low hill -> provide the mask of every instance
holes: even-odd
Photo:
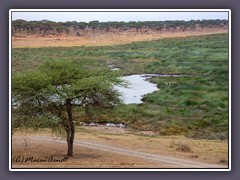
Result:
[[[122,44],[139,41],[145,41],[173,37],[182,37],[195,35],[199,35],[223,33],[228,33],[228,20],[206,20],[176,21],[156,21],[134,22],[106,22],[92,21],[88,23],[72,21],[70,22],[56,22],[45,20],[37,21],[16,20],[12,22],[12,27],[13,47],[34,47],[57,46],[92,46],[105,45]]]

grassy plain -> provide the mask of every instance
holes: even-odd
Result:
[[[78,65],[85,66],[89,68],[102,67],[106,67],[110,64],[121,69],[122,75],[145,73],[170,74],[184,74],[189,76],[177,77],[155,77],[149,80],[156,83],[160,90],[143,97],[144,104],[121,105],[117,107],[112,111],[99,112],[96,116],[95,121],[100,122],[112,122],[125,123],[131,130],[150,131],[162,135],[181,135],[192,138],[217,139],[223,140],[228,138],[228,34],[216,34],[214,35],[208,35],[172,38],[150,41],[136,42],[120,45],[100,46],[86,47],[88,46],[65,47],[25,48],[13,48],[12,53],[12,66],[13,74],[19,72],[34,68],[41,64],[44,60],[74,60]],[[76,121],[87,121],[82,114],[81,110],[75,109],[74,117]]]

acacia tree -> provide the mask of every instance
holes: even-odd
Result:
[[[50,127],[54,129],[61,127],[65,130],[68,149],[67,156],[73,156],[73,145],[75,132],[75,128],[73,116],[73,110],[75,107],[86,108],[95,108],[99,109],[104,108],[112,108],[121,102],[118,91],[114,89],[114,85],[123,85],[124,83],[118,78],[118,74],[114,71],[103,69],[87,69],[77,65],[76,62],[60,61],[48,61],[42,64],[38,69],[19,73],[14,75],[12,79],[13,115],[13,128],[22,127],[35,127],[39,128],[44,127]]]

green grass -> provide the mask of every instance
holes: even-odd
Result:
[[[141,130],[150,130],[158,132],[162,135],[177,135],[179,134],[194,138],[220,139],[224,139],[228,138],[228,34],[218,34],[216,35],[197,36],[184,38],[173,38],[143,42],[138,42],[122,45],[95,47],[62,47],[13,49],[12,54],[13,73],[35,68],[45,60],[77,60],[78,64],[88,68],[105,67],[110,62],[121,69],[123,74],[146,73],[175,74],[187,74],[190,76],[180,77],[155,77],[150,80],[156,83],[160,90],[144,96],[144,103],[136,105],[122,105],[111,111],[98,112],[94,121],[103,122],[123,122],[127,124],[129,128]],[[83,121],[85,120],[81,111],[76,110],[75,115],[76,119]]]

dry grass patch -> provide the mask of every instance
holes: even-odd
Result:
[[[192,152],[191,148],[189,146],[185,144],[178,144],[176,150],[179,151],[188,153]]]
[[[123,129],[111,127],[103,128],[105,127],[96,128],[98,127],[88,127],[84,128],[77,128],[77,131],[75,139],[81,141],[94,142],[113,147],[116,147],[143,152],[159,155],[186,159],[190,159],[202,162],[223,165],[228,165],[228,141],[204,140],[196,140],[190,139],[180,136],[157,136],[137,135],[136,132],[132,132],[126,129]],[[140,167],[161,167],[153,162],[146,161],[141,159],[100,151],[96,151],[84,148],[74,147],[75,155],[73,159],[69,159],[68,164],[65,164],[66,167],[73,167],[70,165],[74,164],[78,167],[90,167],[88,166],[105,167]],[[30,153],[35,156],[42,155],[56,155],[63,157],[66,152],[66,145],[54,143],[43,142],[39,143],[35,142],[33,145],[30,141],[28,144],[29,151],[24,151],[24,140],[20,141],[13,141],[13,155],[25,153]],[[31,131],[27,133],[19,131],[15,133],[13,137],[37,135],[51,136],[51,130],[43,130],[37,132]],[[44,145],[49,148],[44,149]],[[28,155],[30,154],[23,154]]]
[[[132,132],[127,130],[126,131],[122,130],[122,134],[118,134],[118,128],[110,128],[97,130],[97,128],[94,128],[94,131],[90,131],[88,127],[89,132],[83,132],[77,133],[76,138],[90,141],[97,142],[118,147],[122,147],[134,150],[137,150],[148,153],[163,155],[182,158],[192,159],[196,159],[199,161],[211,163],[222,164],[220,159],[224,159],[228,160],[228,141],[212,140],[197,140],[186,138],[182,136],[155,136],[150,133]],[[116,134],[114,134],[114,129],[116,129]],[[146,135],[150,134],[152,135]]]
[[[64,144],[56,142],[43,141],[39,141],[27,139],[27,141],[23,135],[21,139],[14,136],[13,138],[12,153],[12,158],[16,159],[19,155],[19,157],[24,158],[24,162],[13,162],[12,167],[15,168],[135,168],[154,167],[157,165],[153,162],[145,161],[141,159],[126,156],[112,153],[107,153],[103,151],[99,150],[95,150],[77,146],[74,147],[74,157],[69,157],[66,161],[60,162],[33,162],[29,160],[34,157],[34,160],[45,160],[49,161],[49,157],[56,160],[62,160],[66,158],[67,146]],[[29,159],[27,162],[25,162],[27,158]]]

